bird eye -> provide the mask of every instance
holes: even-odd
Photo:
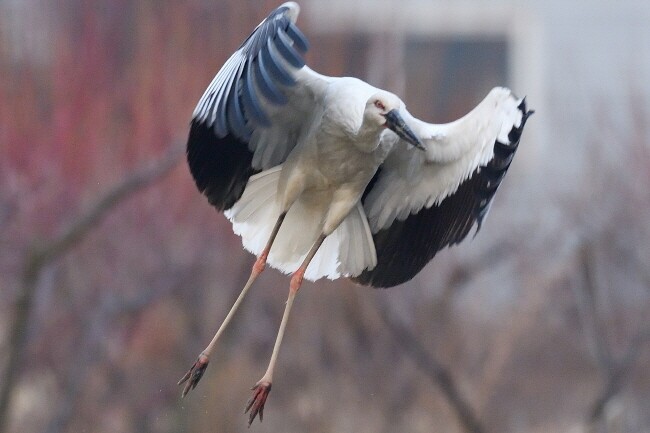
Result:
[[[384,105],[380,100],[376,100],[374,103],[375,106],[379,109],[383,111],[385,110],[385,106]]]

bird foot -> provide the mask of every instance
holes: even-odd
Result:
[[[252,388],[253,394],[246,404],[245,413],[250,411],[248,425],[250,427],[256,416],[259,414],[260,423],[261,421],[262,423],[264,406],[271,389],[272,383],[265,381],[260,381]]]
[[[195,388],[198,383],[202,377],[209,363],[209,358],[202,353],[186,374],[179,380],[178,385],[180,385],[186,382],[185,386],[182,393],[182,399],[186,396],[188,392]]]

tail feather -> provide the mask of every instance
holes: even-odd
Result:
[[[334,279],[343,276],[352,276],[360,274],[364,269],[372,269],[376,264],[376,254],[372,237],[362,205],[358,204],[335,231],[327,237],[307,268],[305,278],[313,281],[323,277]],[[251,177],[239,201],[230,209],[223,214],[232,221],[234,233],[242,237],[242,243],[247,250],[257,255],[261,253],[267,242],[281,210],[277,196],[277,190],[282,166],[278,166]],[[269,265],[286,273],[294,272],[300,265],[321,231],[323,218],[327,211],[328,200],[310,200],[308,205],[300,199],[289,210],[275,240],[267,261]]]
[[[376,265],[377,261],[376,252],[373,239],[365,213],[361,204],[359,203],[352,210],[343,222],[335,231],[340,233],[341,238],[339,242],[339,252],[340,262],[338,270],[341,275],[346,276],[354,276],[358,275],[363,271],[373,269]]]
[[[280,214],[280,209],[275,199],[280,174],[282,166],[278,166],[262,172],[251,177],[241,197],[232,208],[223,213],[233,223],[233,231],[242,238],[243,245],[249,251],[257,255],[262,252],[271,233],[274,224]]]

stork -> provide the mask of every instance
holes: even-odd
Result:
[[[475,225],[479,231],[493,197],[512,160],[527,119],[533,112],[507,88],[493,88],[481,103],[462,118],[447,124],[429,124],[410,115],[400,97],[355,78],[323,76],[306,66],[303,57],[310,44],[296,25],[300,6],[289,1],[271,12],[226,62],[198,102],[192,118],[187,146],[187,161],[199,191],[232,222],[234,232],[242,237],[243,247],[256,255],[249,279],[214,337],[179,383],[184,384],[183,397],[196,386],[205,371],[217,343],[251,286],[267,265],[291,274],[286,305],[266,372],[253,388],[253,394],[246,406],[249,427],[257,415],[262,420],[265,403],[271,389],[276,362],[293,302],[304,280],[347,278],[371,287],[392,287],[412,279],[442,248],[461,242]]]

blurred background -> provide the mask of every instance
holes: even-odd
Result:
[[[442,253],[413,280],[391,290],[375,290],[343,281],[321,281],[303,286],[289,324],[264,422],[250,428],[260,432],[650,432],[650,4],[646,1],[545,1],[303,0],[299,25],[312,43],[307,64],[327,75],[355,75],[402,95],[413,114],[433,122],[447,122],[465,113],[497,85],[509,86],[535,109],[513,164],[479,236]],[[0,0],[0,433],[139,432],[247,432],[243,406],[266,367],[287,294],[288,278],[273,270],[262,275],[226,334],[199,386],[182,401],[176,383],[210,339],[248,276],[254,258],[243,251],[228,222],[197,192],[182,156],[193,106],[222,63],[279,1],[206,0]]]

